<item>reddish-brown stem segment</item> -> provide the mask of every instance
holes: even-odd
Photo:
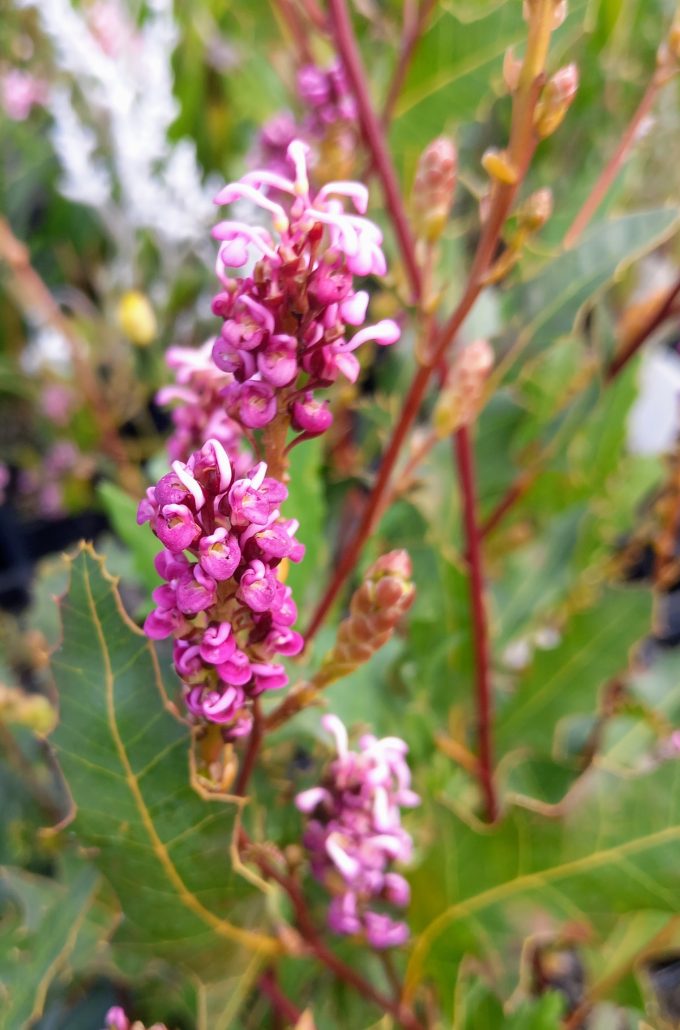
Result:
[[[419,303],[422,293],[421,271],[416,256],[415,247],[408,223],[399,185],[388,150],[384,134],[370,98],[367,81],[345,0],[329,0],[329,9],[332,26],[334,30],[333,38],[349,84],[355,97],[361,129],[384,193],[386,206],[391,218],[415,303]]]
[[[475,693],[477,720],[478,758],[478,777],[484,800],[485,815],[490,824],[498,819],[498,805],[494,783],[492,730],[493,722],[493,703],[490,673],[490,654],[484,598],[484,585],[481,542],[477,516],[473,452],[469,427],[463,426],[453,435],[454,451],[458,472],[469,575],[470,602],[472,621],[472,632],[475,662]]]
[[[675,301],[680,293],[680,277],[668,291],[657,308],[651,315],[648,321],[628,343],[623,349],[614,356],[606,373],[606,381],[610,382],[617,377],[653,332],[672,314]]]
[[[286,1023],[292,1026],[297,1025],[302,1013],[286,995],[281,990],[275,970],[271,967],[258,979],[258,987],[268,998],[275,1013],[281,1016]]]
[[[564,240],[564,245],[568,248],[575,244],[604,200],[635,142],[642,123],[649,113],[660,89],[667,80],[657,68],[639,104],[623,134],[615,151],[598,178],[594,186],[566,234]]]
[[[267,857],[257,855],[255,859],[263,874],[280,885],[288,895],[292,903],[298,929],[316,958],[330,970],[337,978],[349,984],[384,1012],[390,1015],[407,1030],[423,1030],[420,1023],[408,1008],[398,1000],[394,1001],[375,989],[371,983],[328,948],[317,932],[300,888],[296,881],[278,870]],[[251,843],[245,829],[240,829],[240,847],[248,847]]]
[[[384,129],[388,127],[391,120],[394,107],[401,91],[416,47],[427,25],[430,16],[436,4],[436,0],[420,0],[415,17],[409,22],[406,18],[402,35],[398,59],[381,115],[381,123]]]

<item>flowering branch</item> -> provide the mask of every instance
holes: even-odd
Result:
[[[438,368],[484,286],[484,277],[494,257],[502,229],[518,190],[525,176],[538,140],[534,126],[534,116],[544,79],[544,71],[550,37],[554,25],[555,5],[553,0],[541,0],[531,8],[527,49],[514,93],[510,139],[506,162],[512,173],[512,182],[495,181],[489,211],[462,297],[446,325],[436,334],[427,359],[420,365],[404,401],[400,415],[383,457],[374,486],[355,534],[345,549],[336,567],[334,575],[317,607],[305,635],[307,642],[318,631],[346,579],[353,570],[366,540],[371,533],[376,515],[380,510],[396,463],[407,435],[418,414],[433,372]],[[342,0],[332,0],[333,7],[339,7],[346,14]],[[371,106],[365,95],[363,100]]]
[[[492,736],[493,714],[493,701],[490,677],[490,655],[485,607],[481,540],[481,536],[477,520],[474,463],[470,431],[468,425],[463,425],[456,432],[453,439],[461,493],[468,565],[474,651],[475,657],[475,694],[477,714],[478,754],[477,772],[484,799],[486,818],[492,824],[498,817],[498,805],[493,776],[493,747]]]

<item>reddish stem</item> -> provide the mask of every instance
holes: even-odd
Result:
[[[302,1013],[281,990],[275,969],[270,968],[258,979],[258,987],[268,998],[275,1013],[281,1016],[286,1023],[296,1027]]]
[[[498,806],[493,777],[493,745],[492,741],[493,703],[490,676],[490,652],[485,607],[481,540],[477,519],[474,462],[470,433],[468,426],[462,426],[454,435],[454,451],[457,464],[461,494],[467,558],[468,562],[473,644],[475,659],[475,692],[477,715],[478,749],[478,776],[484,799],[485,812],[488,822],[493,823],[498,819]]]
[[[367,80],[352,27],[345,0],[329,0],[329,9],[335,44],[356,101],[361,130],[372,157],[373,163],[382,185],[386,206],[391,218],[415,303],[419,303],[422,293],[421,271],[417,261],[414,242],[411,234],[396,175],[387,147],[384,133],[370,98]]]
[[[609,383],[615,379],[630,361],[653,332],[673,313],[674,303],[680,292],[680,277],[669,290],[655,312],[653,312],[648,321],[628,343],[626,347],[614,356],[606,373],[605,381]]]
[[[264,875],[278,883],[287,893],[292,903],[298,928],[316,958],[330,970],[339,979],[353,987],[366,998],[392,1017],[407,1030],[423,1030],[420,1023],[407,1007],[401,1004],[399,1000],[394,1001],[375,989],[371,983],[352,967],[347,964],[331,951],[320,937],[314,925],[301,890],[296,881],[281,872],[265,857],[257,856],[256,860]],[[242,847],[251,843],[246,832],[242,828],[240,838]]]
[[[564,245],[568,248],[575,244],[597,211],[610,189],[637,138],[641,124],[650,111],[661,87],[667,79],[656,69],[639,104],[623,134],[615,151],[601,173],[589,195],[571,225],[564,238]]]
[[[415,17],[411,23],[405,17],[398,61],[388,91],[381,116],[381,123],[384,129],[388,127],[392,117],[394,107],[401,91],[416,47],[424,31],[430,16],[435,6],[436,0],[421,0]]]

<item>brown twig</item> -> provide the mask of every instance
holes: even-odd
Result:
[[[415,303],[419,302],[422,295],[421,271],[416,256],[415,245],[409,226],[396,174],[388,150],[384,132],[371,100],[364,68],[353,31],[345,0],[329,0],[329,8],[334,40],[348,80],[356,101],[361,130],[383,189],[386,206],[394,227],[395,233]]]
[[[638,137],[641,125],[649,113],[660,90],[672,77],[666,69],[657,67],[639,104],[625,130],[616,149],[602,171],[586,200],[573,221],[564,238],[564,244],[568,249],[575,244],[604,200]]]
[[[384,129],[389,126],[395,105],[403,86],[413,55],[436,4],[436,0],[420,0],[415,17],[408,19],[405,14],[398,60],[389,87],[381,115],[381,123]]]
[[[454,435],[454,449],[462,500],[462,509],[469,574],[469,584],[473,642],[475,659],[475,695],[477,719],[478,760],[478,777],[484,800],[486,818],[491,824],[498,819],[498,805],[494,783],[493,743],[492,738],[493,716],[493,702],[490,675],[490,656],[484,595],[484,583],[480,531],[478,526],[473,452],[469,426],[462,426]]]
[[[433,373],[440,365],[483,287],[485,274],[494,257],[502,229],[521,183],[526,174],[537,143],[533,125],[533,115],[544,77],[544,69],[552,27],[553,7],[551,0],[544,0],[534,10],[530,25],[526,54],[514,96],[508,160],[517,172],[514,183],[495,183],[487,216],[464,292],[449,320],[436,336],[428,360],[419,367],[403,403],[401,412],[381,462],[377,477],[358,527],[336,566],[333,577],[318,605],[305,635],[308,641],[315,635],[352,570],[372,529],[404,441],[419,411]],[[331,0],[331,7],[340,9],[347,18],[343,0]],[[371,106],[366,93],[363,99]],[[382,140],[381,130],[377,127],[378,136]]]

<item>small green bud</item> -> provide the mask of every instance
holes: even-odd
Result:
[[[446,137],[439,137],[430,143],[420,156],[413,187],[411,203],[414,227],[418,237],[432,243],[440,237],[445,227],[452,206],[456,183],[457,167],[457,153],[454,143]]]

